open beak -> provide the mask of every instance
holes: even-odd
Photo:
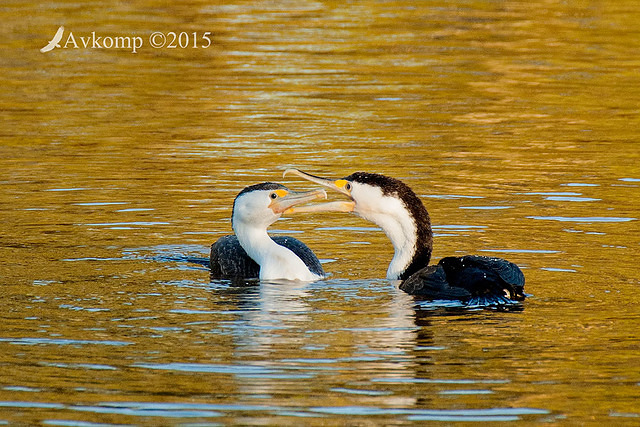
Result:
[[[269,206],[276,214],[295,212],[291,209],[297,205],[309,202],[318,199],[326,199],[327,195],[325,189],[318,189],[306,192],[299,192],[289,191],[284,195],[274,200]]]
[[[311,175],[297,169],[288,169],[284,171],[283,176],[284,177],[288,174],[296,175],[304,179],[326,187],[336,191],[346,196],[351,200],[347,201],[338,201],[298,207],[287,210],[287,213],[300,213],[323,212],[353,212],[355,207],[355,203],[349,192],[345,187],[346,181],[342,179],[337,180],[333,180]]]

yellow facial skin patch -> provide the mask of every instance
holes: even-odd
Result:
[[[340,179],[335,181],[335,185],[339,188],[343,188],[347,185],[348,181],[343,179]]]
[[[279,197],[284,197],[288,194],[288,190],[278,189],[274,191]]]

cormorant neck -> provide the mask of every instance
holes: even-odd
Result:
[[[411,217],[407,216],[406,218],[401,217],[391,218],[393,221],[383,222],[379,223],[387,236],[391,241],[394,248],[394,255],[387,269],[387,279],[398,279],[404,272],[410,264],[416,251],[417,236],[415,223]]]
[[[240,244],[251,258],[260,266],[259,280],[291,280],[312,281],[320,279],[321,277],[311,272],[301,259],[294,253],[290,250],[278,244],[270,238],[265,228],[259,227],[249,224],[244,223],[239,226],[234,225],[234,230]]]
[[[394,255],[388,267],[387,274],[387,279],[397,279],[404,280],[417,271],[427,266],[430,260],[432,248],[432,234],[430,224],[416,224],[413,216],[411,226],[402,228],[403,233],[390,233],[389,230],[385,229],[386,234],[390,239],[394,247]]]
[[[392,242],[395,252],[387,271],[387,279],[404,279],[419,270],[427,266],[430,260],[432,248],[432,233],[429,215],[423,203],[411,188],[400,180],[375,173],[356,172],[343,179],[351,183],[350,193],[352,200],[357,201],[353,211],[356,214],[379,225],[385,232]]]
[[[431,227],[430,218],[427,210],[422,203],[416,196],[418,203],[413,205],[409,208],[412,217],[416,225],[415,244],[413,253],[410,261],[405,268],[403,272],[398,275],[398,279],[404,280],[419,270],[429,265],[432,252],[433,240],[433,235]]]
[[[388,267],[387,274],[387,279],[405,279],[417,271],[427,266],[431,258],[432,246],[432,233],[429,215],[421,201],[414,195],[409,200],[393,198],[385,200],[386,212],[381,214],[369,214],[367,218],[380,226],[392,242],[394,249],[394,255]],[[394,206],[397,202],[401,206]]]

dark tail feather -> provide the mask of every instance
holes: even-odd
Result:
[[[523,304],[521,302],[510,299],[505,296],[493,294],[486,294],[488,295],[476,296],[473,297],[466,302],[467,306],[481,306],[485,307],[494,306],[520,306]]]

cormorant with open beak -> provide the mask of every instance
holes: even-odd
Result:
[[[357,172],[339,180],[332,180],[311,175],[296,169],[287,169],[283,175],[293,174],[339,192],[348,197],[347,201],[337,201],[294,208],[291,212],[317,212],[326,211],[351,212],[380,226],[392,242],[395,252],[387,271],[387,278],[403,280],[399,288],[410,294],[433,299],[454,299],[481,304],[505,303],[524,299],[524,276],[519,267],[505,259],[472,255],[442,258],[437,265],[428,266],[432,252],[433,236],[428,211],[415,193],[402,181],[376,173]]]
[[[281,184],[267,182],[246,187],[237,196],[234,201],[232,216],[232,227],[236,235],[221,236],[211,247],[210,261],[211,277],[215,279],[232,279],[289,280],[314,281],[323,278],[325,274],[317,257],[305,244],[294,238],[286,236],[270,237],[267,232],[268,227],[294,206],[321,198],[326,198],[326,192],[322,189],[301,193],[291,191]]]

